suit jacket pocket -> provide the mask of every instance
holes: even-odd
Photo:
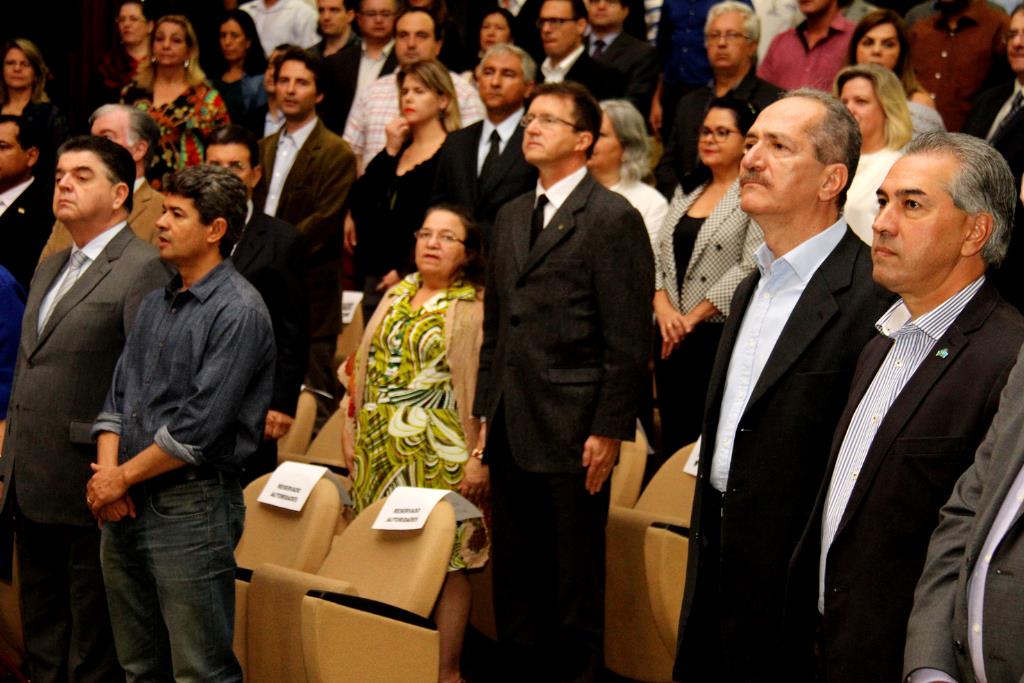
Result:
[[[964,447],[964,439],[960,437],[903,437],[896,440],[893,447],[893,452],[904,457],[924,457],[935,458],[960,454]]]
[[[589,384],[599,382],[603,376],[603,368],[595,367],[588,368],[550,368],[548,371],[548,378],[552,383],[559,384]]]
[[[69,437],[71,442],[76,444],[91,445],[95,443],[91,435],[92,423],[83,421],[71,421],[69,425]]]

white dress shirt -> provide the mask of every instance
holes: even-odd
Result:
[[[353,98],[353,102],[361,98],[371,83],[380,77],[383,66],[394,46],[393,38],[383,47],[379,57],[374,57],[369,54],[365,42],[361,44],[361,55],[358,69],[357,86]]]
[[[478,177],[482,170],[484,162],[490,150],[492,132],[496,130],[500,138],[499,153],[503,153],[510,139],[515,133],[524,114],[525,110],[521,107],[496,126],[486,117],[483,121],[483,126],[480,141],[478,146],[477,171]]]
[[[841,217],[836,223],[779,257],[775,257],[765,243],[754,253],[761,276],[743,318],[729,362],[709,478],[710,484],[719,492],[726,492],[736,431],[750,396],[785,326],[812,276],[840,242],[847,230],[847,223]]]
[[[668,202],[663,195],[651,186],[639,181],[628,181],[623,179],[618,183],[608,189],[621,195],[629,201],[632,206],[639,211],[643,219],[651,241],[652,249],[655,249],[659,239],[662,226],[668,213],[669,206]]]
[[[0,216],[2,216],[10,206],[12,206],[26,189],[33,183],[35,177],[30,177],[29,179],[0,193]]]
[[[901,298],[875,324],[881,334],[893,340],[893,344],[855,410],[843,439],[828,489],[822,521],[819,573],[818,611],[823,614],[825,609],[824,596],[827,555],[873,440],[891,407],[924,360],[930,355],[934,346],[944,335],[984,283],[986,277],[982,276],[915,321]]]
[[[313,116],[308,122],[294,132],[288,132],[287,128],[282,129],[279,139],[274,160],[273,171],[268,186],[268,192],[263,212],[271,216],[275,216],[280,199],[283,186],[298,154],[313,130],[317,122],[317,117]]]
[[[40,324],[48,320],[51,308],[55,303],[54,298],[68,274],[72,260],[70,256],[71,252],[81,252],[88,261],[81,269],[78,277],[81,277],[118,233],[127,226],[127,221],[121,221],[95,237],[81,248],[72,243],[71,249],[68,260],[40,303],[38,318]]]
[[[545,228],[557,211],[584,178],[588,169],[584,166],[558,181],[548,188],[544,189],[539,179],[535,193],[535,207],[537,198],[544,194],[548,201],[544,208],[544,224]]]
[[[877,191],[893,165],[903,155],[902,151],[885,148],[878,151],[860,155],[856,172],[847,191],[847,197],[843,212],[844,217],[854,233],[870,247],[873,239],[872,225],[878,213],[879,205],[877,197]]]
[[[318,43],[320,38],[317,32],[318,18],[316,10],[301,0],[279,0],[269,8],[263,0],[253,0],[243,4],[240,8],[252,16],[262,45],[268,58],[277,46],[287,43],[308,49]]]
[[[564,81],[568,72],[584,51],[584,47],[582,44],[571,52],[557,64],[553,63],[550,57],[546,58],[541,65],[541,70],[544,76],[545,82],[555,83]]]

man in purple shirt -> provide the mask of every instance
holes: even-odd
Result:
[[[837,0],[800,0],[799,7],[806,19],[796,27],[782,33],[775,37],[758,69],[757,76],[785,90],[809,87],[831,92],[834,77],[843,64],[855,24],[845,18],[840,12]]]

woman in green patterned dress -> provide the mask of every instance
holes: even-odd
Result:
[[[390,289],[370,320],[357,353],[343,366],[340,375],[349,388],[341,410],[347,418],[343,436],[343,451],[354,482],[353,497],[357,513],[398,486],[415,486],[456,490],[476,504],[485,506],[489,492],[487,466],[469,453],[479,434],[479,423],[471,414],[482,329],[482,263],[480,231],[463,209],[436,206],[428,211],[421,228],[416,232],[415,259],[417,270]],[[488,558],[487,534],[481,518],[459,522],[447,577],[434,615],[441,639],[440,682],[461,681],[459,662],[472,591],[464,570],[482,567]]]

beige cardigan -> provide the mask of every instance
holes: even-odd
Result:
[[[447,361],[451,371],[453,388],[467,446],[470,450],[475,448],[479,435],[480,423],[472,414],[476,385],[480,348],[482,343],[483,291],[478,289],[475,301],[458,300],[450,302],[445,317],[445,341]],[[343,420],[342,446],[347,462],[354,458],[356,415],[362,404],[367,359],[371,343],[380,325],[390,310],[394,296],[392,287],[384,296],[367,325],[356,353],[342,364],[338,372],[339,380],[348,390],[340,405]]]

